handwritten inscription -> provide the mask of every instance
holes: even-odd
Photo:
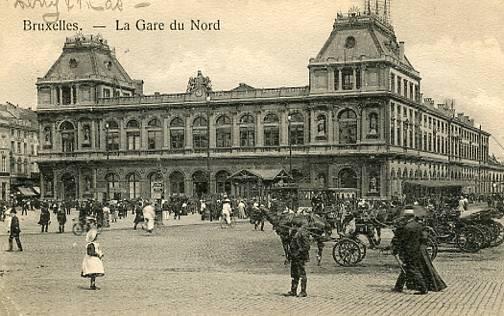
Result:
[[[53,23],[59,21],[61,12],[65,10],[68,12],[75,10],[89,10],[101,12],[108,11],[123,11],[124,7],[123,0],[15,0],[14,4],[14,8],[24,10],[30,10],[41,9],[45,11],[42,15],[43,20],[47,23]],[[150,2],[145,1],[134,4],[133,8],[137,9],[150,6]]]

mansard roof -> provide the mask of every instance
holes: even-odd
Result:
[[[106,41],[99,36],[87,35],[89,36],[78,35],[71,38],[67,38],[62,52],[58,59],[43,78],[39,78],[39,82],[49,82],[56,81],[85,79],[90,80],[101,80],[115,84],[132,85],[133,81],[121,65],[108,45]]]
[[[315,59],[310,62],[324,62],[328,61],[343,62],[371,59],[387,59],[392,60],[414,71],[414,68],[407,58],[401,51],[401,46],[398,42],[393,28],[383,17],[372,14],[359,14],[354,13],[347,16],[339,15],[334,24],[333,29],[328,39]]]

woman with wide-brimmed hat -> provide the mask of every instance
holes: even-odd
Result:
[[[90,289],[93,290],[100,289],[96,287],[95,281],[96,277],[104,276],[104,268],[102,260],[103,256],[103,253],[100,249],[99,245],[96,241],[99,232],[95,229],[91,229],[86,236],[87,247],[86,248],[86,254],[83,260],[82,265],[82,269],[81,276],[86,278],[90,278]]]

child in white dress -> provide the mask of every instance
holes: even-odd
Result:
[[[104,276],[104,268],[103,263],[101,259],[103,258],[103,253],[100,249],[99,245],[96,241],[98,233],[96,229],[91,229],[86,236],[87,247],[86,248],[86,254],[83,260],[82,265],[82,269],[81,276],[86,278],[90,278],[90,289],[95,290],[100,289],[96,287],[95,281],[96,277]]]

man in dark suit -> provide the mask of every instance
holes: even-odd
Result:
[[[21,232],[19,224],[19,220],[16,215],[16,210],[13,208],[10,213],[12,218],[11,221],[10,227],[9,242],[9,249],[6,251],[13,251],[13,239],[15,239],[19,251],[23,251],[22,245],[19,236],[20,232]]]
[[[402,292],[404,285],[408,282],[408,288],[413,288],[417,290],[415,294],[420,295],[427,294],[428,290],[427,285],[422,274],[422,255],[421,248],[423,236],[423,226],[415,220],[415,214],[413,209],[406,208],[403,212],[403,217],[394,232],[394,237],[392,241],[393,255],[398,256],[402,266],[401,272],[392,291],[398,292]]]
[[[427,250],[427,242],[429,238],[424,226],[414,217],[421,215],[420,210],[413,207],[407,207],[404,211],[404,215],[394,233],[394,237],[392,241],[393,251],[394,255],[398,255],[401,261],[402,269],[393,291],[401,292],[406,283],[408,289],[417,289],[416,294],[427,294],[428,291],[438,292],[446,288],[447,286],[433,265],[431,258]]]
[[[289,257],[291,264],[291,290],[285,296],[291,296],[306,297],[307,279],[305,267],[305,263],[309,260],[309,256],[310,244],[308,232],[303,225],[307,223],[300,221],[293,221],[294,225],[291,232],[289,247]],[[301,290],[298,296],[297,294],[297,290],[300,279],[301,281]]]

